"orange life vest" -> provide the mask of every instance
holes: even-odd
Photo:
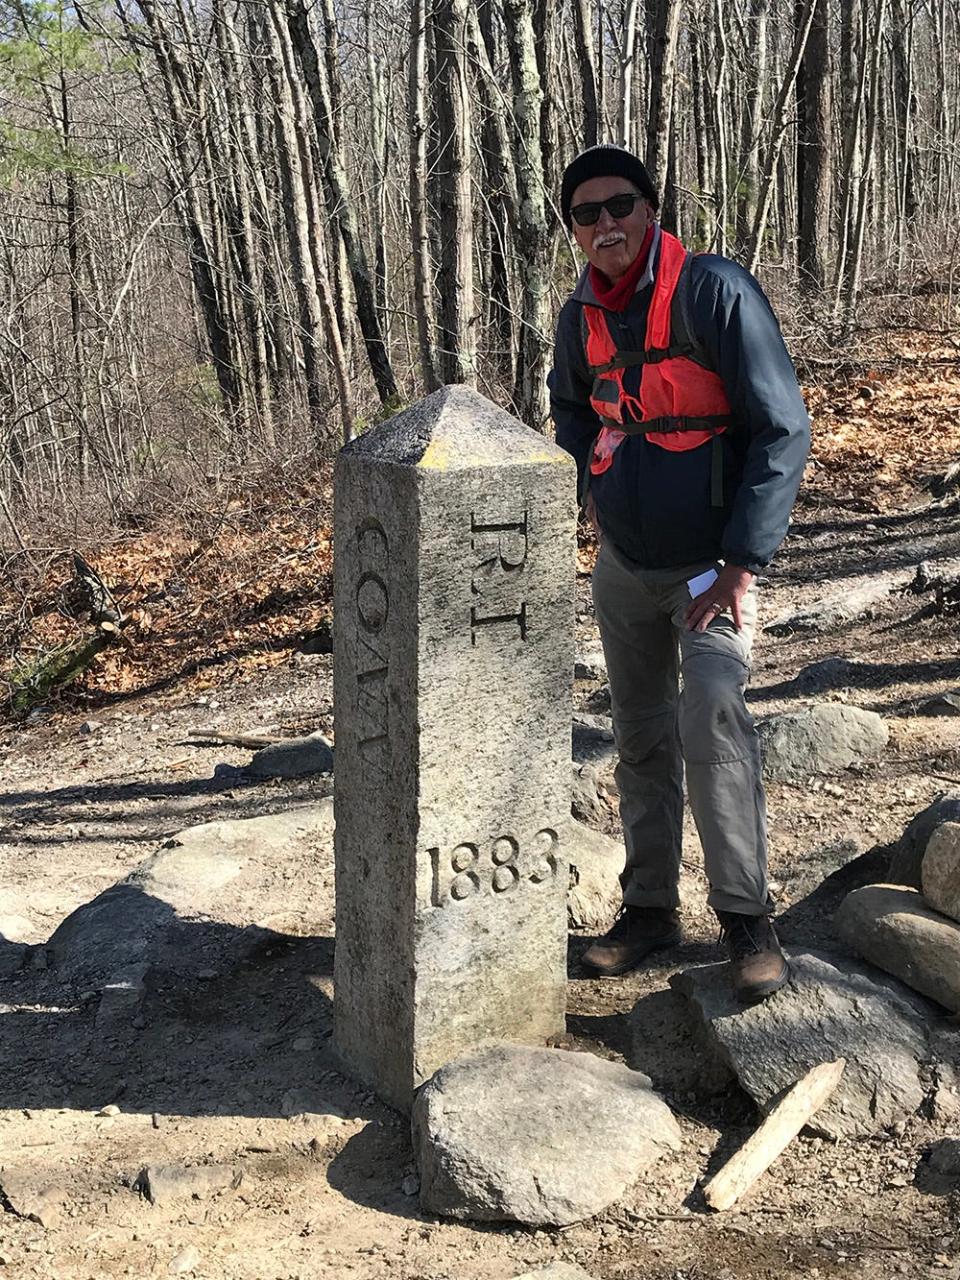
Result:
[[[713,506],[722,506],[723,457],[719,437],[730,423],[731,411],[721,377],[692,357],[697,350],[690,334],[678,335],[673,328],[673,302],[679,288],[687,290],[690,256],[677,238],[661,229],[659,256],[642,352],[618,350],[603,307],[583,304],[586,359],[595,380],[589,403],[605,423],[594,445],[590,466],[591,474],[600,475],[612,465],[614,452],[627,435],[645,434],[652,443],[670,451],[683,452],[713,441],[711,497]]]

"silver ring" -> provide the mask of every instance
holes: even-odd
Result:
[[[712,602],[710,606],[711,610],[717,615],[723,612],[723,607],[716,602]]]

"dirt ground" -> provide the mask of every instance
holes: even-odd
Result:
[[[862,1142],[800,1138],[740,1206],[720,1216],[705,1212],[697,1186],[757,1123],[753,1105],[733,1086],[718,1087],[694,1049],[682,1003],[666,983],[676,969],[717,959],[715,921],[705,908],[702,863],[692,827],[687,827],[683,885],[685,941],[642,972],[617,981],[588,980],[578,966],[588,936],[570,938],[569,1046],[619,1059],[649,1073],[680,1119],[684,1146],[600,1218],[563,1230],[471,1226],[428,1219],[403,1185],[414,1170],[407,1122],[339,1073],[331,1049],[333,906],[330,868],[289,860],[249,914],[282,938],[248,950],[241,963],[151,988],[136,1035],[116,1039],[96,1027],[94,995],[54,968],[33,968],[0,982],[0,1165],[24,1171],[63,1194],[63,1214],[49,1229],[0,1206],[0,1276],[80,1278],[182,1274],[238,1280],[380,1280],[503,1280],[554,1260],[576,1260],[597,1280],[790,1280],[794,1277],[960,1276],[960,1192],[928,1171],[923,1153],[939,1135],[960,1132],[960,1116],[940,1110]],[[171,833],[208,819],[256,816],[312,803],[324,788],[318,781],[252,782],[240,772],[249,750],[187,744],[188,729],[332,728],[331,657],[301,652],[249,679],[228,666],[209,669],[202,682],[0,727],[0,932],[13,941],[43,942],[67,914],[124,875]],[[884,857],[913,815],[941,792],[960,789],[960,718],[923,714],[924,699],[960,686],[957,617],[929,615],[930,598],[889,592],[872,616],[820,634],[759,635],[751,697],[757,716],[833,697],[885,714],[891,741],[881,760],[805,786],[768,786],[772,870],[787,942],[836,946],[830,916],[843,891],[882,876]],[[812,468],[788,541],[762,589],[762,623],[881,575],[910,577],[918,562],[960,564],[960,517],[909,486],[893,502],[830,461],[833,431]],[[132,1186],[144,1164],[228,1165],[239,1185],[191,1201],[151,1206]],[[809,664],[834,655],[851,660],[836,684],[812,694],[798,675]],[[586,576],[580,576],[578,623],[580,652],[597,648]],[[597,686],[578,683],[577,705],[592,706]],[[81,732],[91,717],[103,728]]]

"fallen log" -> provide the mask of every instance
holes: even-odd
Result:
[[[706,1185],[704,1191],[707,1206],[719,1211],[728,1209],[756,1182],[836,1089],[847,1063],[842,1058],[832,1062],[819,1064],[798,1080],[775,1106],[760,1126]]]

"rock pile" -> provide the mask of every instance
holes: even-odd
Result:
[[[907,850],[898,863],[904,874],[915,880],[918,861],[920,886],[875,883],[853,891],[842,903],[835,921],[839,932],[852,949],[874,964],[955,1013],[960,1012],[960,820],[960,803],[952,799],[938,802],[913,822],[904,837]]]

